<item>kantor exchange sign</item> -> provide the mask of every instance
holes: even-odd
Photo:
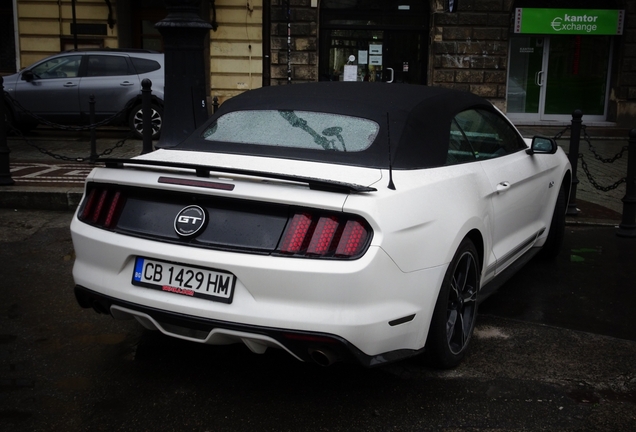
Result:
[[[526,34],[552,34],[575,35],[619,35],[623,33],[625,10],[575,9],[554,9],[532,8],[516,8],[515,13],[515,21],[514,32]]]

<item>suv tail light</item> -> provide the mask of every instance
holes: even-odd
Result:
[[[85,199],[83,208],[79,214],[79,219],[83,222],[109,229],[111,229],[115,227],[125,200],[120,190],[104,187],[94,187],[90,191]]]
[[[350,215],[343,216],[332,214],[312,214],[305,211],[294,214],[283,234],[278,250],[280,254],[293,256],[313,258],[356,258],[362,255],[368,247],[371,237],[371,230],[363,219]]]

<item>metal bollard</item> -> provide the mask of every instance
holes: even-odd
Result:
[[[14,183],[10,173],[10,162],[9,155],[10,151],[7,144],[7,135],[6,118],[8,115],[5,104],[4,96],[3,77],[0,75],[0,95],[2,95],[2,99],[0,99],[0,185],[13,185]]]
[[[220,105],[219,102],[218,96],[214,96],[213,99],[213,104],[212,102],[213,108],[213,114],[216,113]]]
[[[98,157],[96,150],[96,130],[94,126],[95,122],[95,97],[92,93],[89,97],[89,124],[91,125],[90,130],[91,153],[90,154],[90,163],[95,163]]]
[[[570,144],[568,154],[568,158],[572,167],[572,178],[570,196],[568,206],[566,213],[568,215],[578,215],[579,211],[576,206],[576,198],[577,186],[579,182],[577,175],[578,158],[579,154],[579,147],[583,112],[577,108],[572,115]]]
[[[632,129],[629,134],[628,155],[628,159],[626,183],[626,193],[623,199],[623,210],[622,219],[616,234],[621,237],[627,237],[636,238],[636,129]]]
[[[152,109],[151,105],[152,93],[151,86],[152,88],[152,81],[146,78],[142,80],[142,141],[142,150],[141,154],[146,154],[153,151],[152,138],[152,126],[151,121]]]

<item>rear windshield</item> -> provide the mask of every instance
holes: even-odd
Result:
[[[344,152],[356,152],[365,150],[374,142],[379,130],[379,125],[372,120],[329,113],[298,111],[268,110],[248,110],[227,113],[218,118],[202,135],[205,140],[231,143],[286,147]]]

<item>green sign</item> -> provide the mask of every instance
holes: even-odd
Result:
[[[533,8],[516,8],[515,13],[515,23],[514,32],[528,34],[552,34],[575,35],[622,35],[625,14],[624,10],[577,9],[555,9]]]

